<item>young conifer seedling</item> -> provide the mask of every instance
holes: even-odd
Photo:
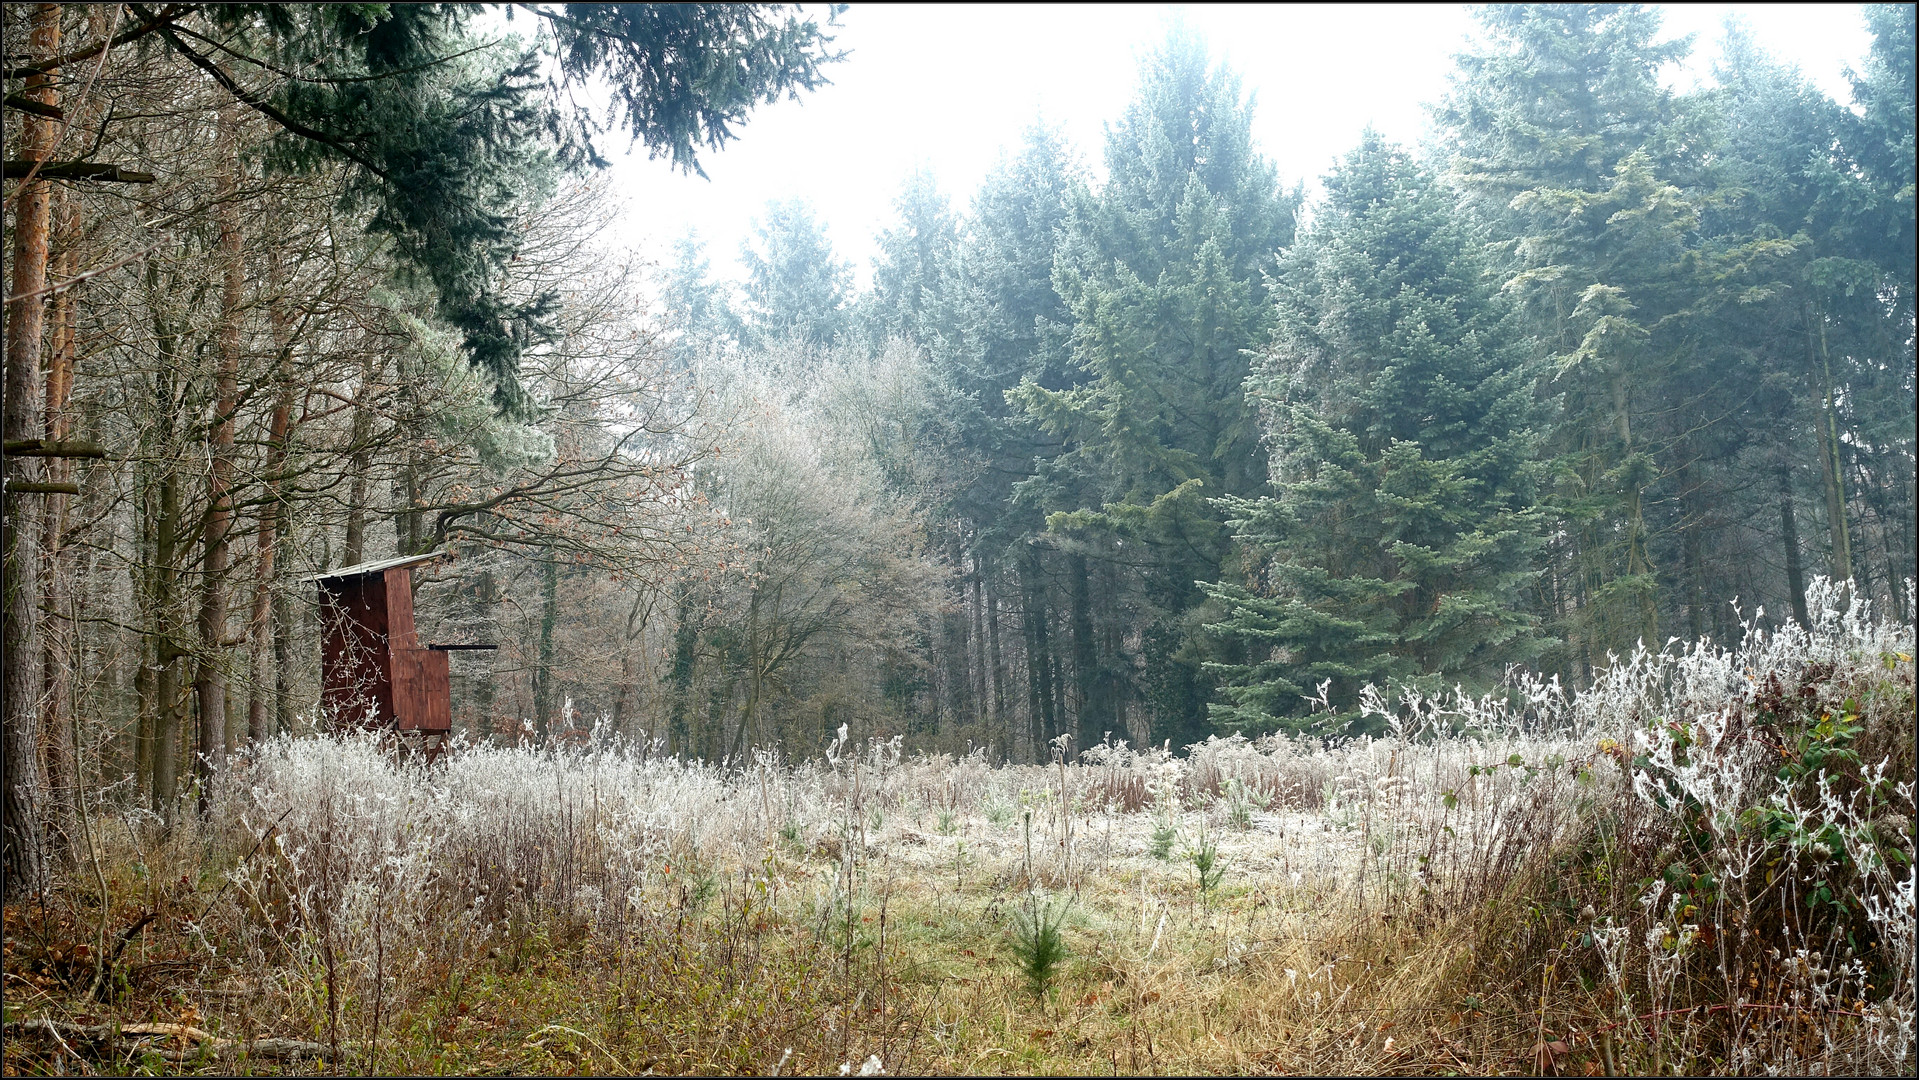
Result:
[[[1060,931],[1071,904],[1070,898],[1042,903],[1036,891],[1030,894],[1024,908],[1015,913],[1011,946],[1015,958],[1032,994],[1037,999],[1042,998],[1070,953]]]

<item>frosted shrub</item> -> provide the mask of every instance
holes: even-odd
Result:
[[[1728,1060],[1735,1068],[1902,1070],[1913,1064],[1913,785],[1909,750],[1900,767],[1862,757],[1861,750],[1912,745],[1912,630],[1870,620],[1865,601],[1819,581],[1809,590],[1810,630],[1790,624],[1774,632],[1749,622],[1742,648],[1727,651],[1700,644],[1687,651],[1635,656],[1593,687],[1594,717],[1626,720],[1625,744],[1611,743],[1644,815],[1641,843],[1658,846],[1645,865],[1655,877],[1641,898],[1648,1008],[1665,1012],[1682,974],[1717,984]],[[1813,1018],[1819,1034],[1816,1053],[1789,1031],[1782,1010]],[[1765,987],[1777,988],[1777,1000],[1755,1000]]]

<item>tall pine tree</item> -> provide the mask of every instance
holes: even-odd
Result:
[[[874,260],[871,290],[859,305],[858,322],[875,347],[890,336],[905,337],[927,346],[942,334],[944,292],[958,240],[958,223],[932,172],[922,169],[912,173],[894,204],[899,222],[879,235],[879,256]]]
[[[832,343],[845,327],[851,268],[834,254],[831,243],[809,205],[800,199],[770,202],[763,217],[755,222],[756,242],[742,243],[741,260],[746,271],[742,342],[759,348],[785,341],[819,348]]]
[[[1528,344],[1513,312],[1484,272],[1479,245],[1453,209],[1451,195],[1406,155],[1371,133],[1327,180],[1327,201],[1312,231],[1286,255],[1272,345],[1248,385],[1269,418],[1274,496],[1220,498],[1243,552],[1250,586],[1221,580],[1204,587],[1229,613],[1209,628],[1242,646],[1246,662],[1209,664],[1222,683],[1212,717],[1221,728],[1251,732],[1308,727],[1340,735],[1365,728],[1355,704],[1364,683],[1490,682],[1510,663],[1531,661],[1546,644],[1528,599],[1544,519],[1536,506],[1538,425]],[[1332,715],[1306,718],[1306,699],[1327,681]]]
[[[1566,415],[1555,431],[1559,508],[1573,526],[1564,574],[1565,624],[1583,664],[1603,663],[1606,652],[1658,637],[1658,579],[1646,518],[1647,488],[1671,473],[1644,421],[1673,385],[1692,375],[1699,355],[1685,344],[1686,291],[1701,284],[1681,264],[1697,218],[1693,195],[1702,146],[1691,116],[1658,81],[1661,68],[1686,56],[1691,39],[1659,42],[1659,13],[1640,4],[1493,5],[1479,12],[1488,37],[1483,50],[1460,57],[1460,74],[1439,116],[1452,141],[1454,180],[1504,257],[1501,265],[1538,341],[1555,360],[1555,388],[1564,394]]]
[[[738,321],[729,304],[726,285],[710,278],[710,264],[704,245],[695,231],[690,230],[674,241],[673,259],[666,272],[662,293],[669,329],[674,333],[667,352],[677,365],[687,366],[718,348],[738,330]]]
[[[1118,728],[1130,696],[1143,693],[1154,716],[1154,737],[1190,741],[1206,733],[1202,644],[1193,612],[1205,599],[1195,582],[1218,579],[1229,548],[1227,528],[1208,496],[1253,493],[1264,474],[1254,413],[1245,398],[1246,352],[1265,340],[1270,309],[1263,284],[1280,248],[1291,241],[1296,200],[1281,193],[1273,166],[1256,152],[1251,135],[1251,108],[1235,75],[1211,64],[1202,41],[1178,29],[1146,62],[1140,91],[1107,138],[1108,181],[1098,194],[1078,197],[1055,260],[1055,284],[1072,313],[1074,356],[1084,381],[1071,389],[1050,389],[1031,379],[1014,392],[1025,411],[1072,446],[1029,483],[1056,511],[1048,523],[1075,558],[1070,573],[1082,746]],[[1134,655],[1121,655],[1121,634],[1110,629],[1122,606],[1148,623]],[[1101,564],[1090,581],[1087,559]]]

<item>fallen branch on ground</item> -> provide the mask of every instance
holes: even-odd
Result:
[[[326,1057],[330,1051],[326,1044],[290,1038],[270,1037],[247,1040],[221,1038],[199,1028],[180,1024],[160,1023],[80,1025],[41,1018],[6,1023],[4,1029],[8,1036],[40,1035],[61,1043],[80,1042],[114,1052],[153,1050],[169,1061],[187,1060],[204,1054],[224,1060],[243,1055],[256,1058],[293,1059]],[[177,1040],[180,1048],[167,1050],[144,1041],[156,1038]],[[342,1056],[350,1056],[351,1050],[342,1046]],[[193,1049],[184,1048],[188,1042],[200,1044]]]

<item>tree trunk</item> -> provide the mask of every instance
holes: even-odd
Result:
[[[221,115],[221,151],[223,158],[217,216],[223,272],[221,319],[218,333],[214,412],[209,436],[210,464],[203,550],[201,602],[198,619],[199,655],[194,685],[199,711],[199,752],[195,759],[195,776],[198,783],[197,809],[204,818],[209,809],[213,777],[223,764],[226,741],[226,682],[223,660],[227,632],[229,543],[233,512],[231,492],[241,341],[241,309],[245,279],[244,253],[237,201],[238,179],[237,106],[229,106]]]
[[[355,395],[351,432],[351,449],[349,461],[348,505],[342,566],[353,566],[365,561],[365,532],[368,498],[368,476],[371,466],[371,446],[373,418],[371,401],[376,370],[374,358],[370,354],[362,363],[360,384]]]
[[[1805,589],[1804,573],[1797,529],[1790,465],[1782,457],[1775,466],[1781,519],[1782,535],[1785,551],[1790,603],[1795,620],[1802,626],[1810,626]]]
[[[270,652],[274,639],[273,598],[277,572],[276,559],[285,469],[293,400],[293,387],[290,368],[292,347],[290,337],[291,318],[287,310],[281,261],[276,249],[269,248],[270,321],[276,356],[274,376],[276,394],[268,425],[265,473],[265,497],[257,510],[254,596],[248,626],[250,680],[247,710],[248,738],[257,744],[273,733],[268,723],[267,700],[269,684],[279,685],[277,674],[270,681],[268,671]]]
[[[65,556],[68,501],[64,496],[43,499],[42,538],[42,608],[43,716],[48,820],[55,826],[47,837],[48,858],[63,865],[72,854],[71,842],[78,835],[74,809],[75,786],[82,781],[73,754],[76,738],[73,698],[75,627],[73,612],[74,581],[69,559]],[[44,436],[51,441],[64,441],[69,435],[67,408],[71,392],[76,314],[71,290],[53,297],[47,329]],[[58,239],[50,259],[50,280],[71,279],[77,266],[78,200],[68,192],[56,192],[53,201],[54,229]],[[57,457],[46,459],[45,478],[51,482],[71,481],[74,472],[68,459]]]
[[[424,482],[425,456],[418,448],[409,448],[402,476],[406,500],[405,507],[396,521],[396,556],[408,556],[421,553],[423,549],[424,518],[420,508],[424,502]]]
[[[276,586],[272,591],[272,642],[274,677],[275,717],[274,734],[284,734],[292,732],[294,723],[293,698],[291,694],[293,613],[292,602],[284,581],[276,581]],[[292,536],[291,507],[286,499],[278,499],[275,506],[274,526],[276,550],[286,550]],[[276,578],[285,578],[285,561],[276,559],[275,568]],[[287,441],[290,462],[291,427]]]
[[[971,560],[970,589],[971,647],[972,692],[975,699],[974,717],[983,729],[982,742],[990,739],[995,728],[991,723],[990,657],[987,650],[984,604],[984,582],[978,555],[974,554]]]
[[[1913,479],[1913,468],[1909,456],[1892,448],[1885,456],[1888,467],[1880,470],[1870,489],[1875,494],[1876,510],[1881,525],[1880,537],[1887,580],[1887,591],[1894,620],[1902,623],[1909,619],[1905,581],[1913,572],[1913,560],[1903,550],[1907,545],[1896,542],[1902,538],[1909,544],[1914,534],[1914,523],[1906,505],[1900,503],[1905,492],[1900,489],[1899,477],[1903,476],[1909,485]]]
[[[475,707],[478,714],[478,738],[483,742],[490,742],[495,732],[493,711],[495,703],[496,685],[490,674],[480,680],[475,690]],[[479,573],[475,586],[476,597],[489,622],[498,596],[493,573],[489,568]]]
[[[1701,535],[1701,511],[1698,488],[1690,463],[1681,467],[1678,478],[1681,492],[1682,519],[1681,523],[1688,625],[1691,640],[1698,641],[1704,634],[1705,616],[1705,593]]]
[[[1032,761],[1039,762],[1042,756],[1041,748],[1051,736],[1054,725],[1053,701],[1044,588],[1039,553],[1029,543],[1024,550],[1021,567],[1023,606],[1021,621],[1026,648],[1028,705],[1028,752]]]
[[[678,605],[672,666],[669,672],[670,696],[667,751],[671,754],[693,756],[694,746],[687,722],[692,708],[692,684],[698,640],[698,627],[695,620],[692,588],[686,586]]]
[[[175,601],[177,542],[180,518],[177,478],[169,465],[159,480],[158,503],[150,631],[155,662],[155,719],[152,750],[153,808],[169,825],[173,819],[177,789],[177,754],[181,733],[181,703],[177,662],[183,656],[173,636],[173,608]]]
[[[1821,380],[1818,396],[1820,405],[1819,436],[1824,492],[1830,539],[1830,571],[1834,582],[1848,582],[1852,577],[1851,545],[1846,516],[1843,469],[1824,319],[1821,315],[1817,320],[1819,352],[1817,374]]]
[[[997,590],[989,586],[985,594],[986,621],[989,669],[992,686],[992,709],[993,729],[1003,734],[1005,753],[1010,757],[1013,752],[1014,734],[1008,721],[1006,681],[1007,674],[1003,661],[1000,633]]]
[[[1087,740],[1088,732],[1099,723],[1094,716],[1098,674],[1098,654],[1091,611],[1090,582],[1087,560],[1083,554],[1076,552],[1068,555],[1075,696],[1074,731],[1080,743],[1080,751],[1091,745]]]
[[[1123,712],[1124,684],[1121,677],[1123,629],[1120,618],[1118,569],[1110,562],[1101,562],[1098,575],[1098,601],[1095,608],[1104,615],[1099,621],[1097,638],[1099,662],[1093,709],[1082,722],[1081,752],[1101,743],[1109,733],[1116,731],[1126,738]]]
[[[943,631],[942,655],[947,706],[954,725],[963,725],[975,718],[970,667],[969,662],[968,622],[965,611],[966,583],[962,577],[959,582],[959,594],[956,601],[949,591],[941,618]],[[946,562],[956,576],[965,565],[960,539],[956,531],[949,536]]]
[[[553,697],[552,671],[554,656],[554,632],[558,617],[558,563],[554,550],[550,546],[543,551],[541,564],[542,610],[538,643],[538,657],[534,672],[534,702],[536,737],[542,745],[546,744],[551,728]]]
[[[643,588],[636,590],[634,602],[629,611],[621,641],[619,683],[616,691],[611,720],[613,729],[626,739],[632,737],[626,726],[637,684],[639,659],[638,649],[643,648],[643,639],[652,613],[651,594]],[[637,648],[636,641],[642,642]]]
[[[4,500],[4,642],[0,647],[4,703],[0,709],[0,765],[4,766],[4,798],[0,805],[0,876],[4,881],[4,901],[41,893],[47,885],[40,764],[42,668],[37,632],[41,547],[38,530],[41,505],[24,493],[6,493]],[[12,262],[8,293],[21,298],[6,305],[4,417],[0,424],[7,441],[41,437],[39,382],[45,297],[37,294],[46,284],[51,183],[37,179],[16,191]],[[31,58],[53,58],[59,51],[61,4],[40,4],[31,17],[28,53]],[[57,129],[39,116],[21,112],[21,156],[42,161],[52,153]],[[38,74],[24,80],[22,96],[50,107],[59,104],[53,74]],[[38,459],[30,457],[5,458],[6,484],[38,481]]]

